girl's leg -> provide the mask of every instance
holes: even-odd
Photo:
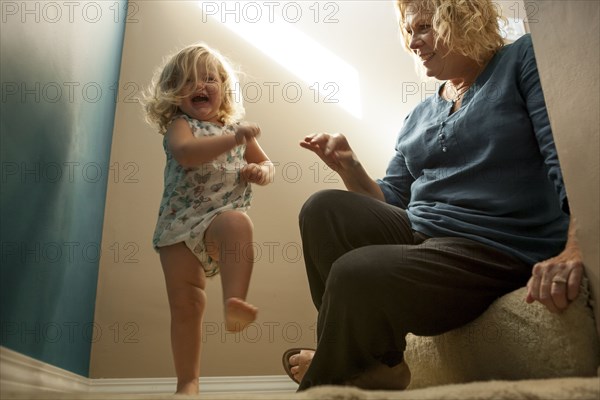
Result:
[[[201,335],[202,318],[204,313],[206,304],[205,283],[205,274],[201,264],[189,249],[182,242],[174,245],[159,248],[161,262],[165,278],[171,315],[171,342],[177,378],[177,393],[184,394],[197,394],[199,390]]]
[[[219,263],[223,293],[226,329],[230,331],[240,331],[255,320],[257,315],[257,308],[245,301],[247,294],[253,265],[254,257],[252,242],[253,226],[251,220],[245,213],[237,211],[228,211],[216,216],[205,233],[205,242],[208,255]]]

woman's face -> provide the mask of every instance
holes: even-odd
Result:
[[[405,29],[410,40],[409,45],[410,49],[419,57],[428,77],[434,77],[439,80],[449,80],[461,77],[469,67],[470,63],[467,58],[455,52],[451,52],[441,41],[435,44],[436,34],[432,26],[432,14],[420,11],[418,12],[413,11],[409,8],[407,11],[404,29]]]

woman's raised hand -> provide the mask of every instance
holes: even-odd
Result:
[[[304,140],[300,141],[300,146],[313,152],[319,156],[330,168],[339,173],[343,170],[357,165],[358,161],[345,136],[338,133],[334,134],[322,133],[307,135]]]

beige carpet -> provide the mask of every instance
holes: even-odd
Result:
[[[565,378],[541,380],[501,381],[476,382],[464,384],[448,385],[396,392],[376,391],[365,391],[352,388],[327,386],[315,388],[299,393],[278,393],[262,394],[258,393],[248,394],[241,393],[221,394],[202,394],[198,396],[149,395],[139,395],[131,394],[125,395],[98,393],[94,394],[84,393],[80,394],[72,393],[41,393],[35,394],[13,393],[3,393],[0,397],[4,400],[111,400],[178,399],[231,400],[368,400],[498,400],[600,400],[600,377],[592,378]]]

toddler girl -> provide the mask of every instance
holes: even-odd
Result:
[[[203,44],[187,46],[169,60],[153,83],[144,102],[147,120],[157,126],[164,137],[163,144],[167,159],[164,176],[164,190],[153,240],[154,247],[159,252],[166,283],[171,315],[171,341],[177,377],[177,393],[193,394],[198,392],[202,319],[206,304],[205,285],[206,279],[220,272],[223,291],[225,326],[229,331],[240,331],[257,318],[257,308],[245,301],[253,265],[252,222],[246,214],[252,195],[250,183],[265,185],[272,182],[274,171],[272,163],[256,141],[261,131],[256,124],[240,123],[245,109],[235,95],[236,77],[229,63],[216,51]]]

